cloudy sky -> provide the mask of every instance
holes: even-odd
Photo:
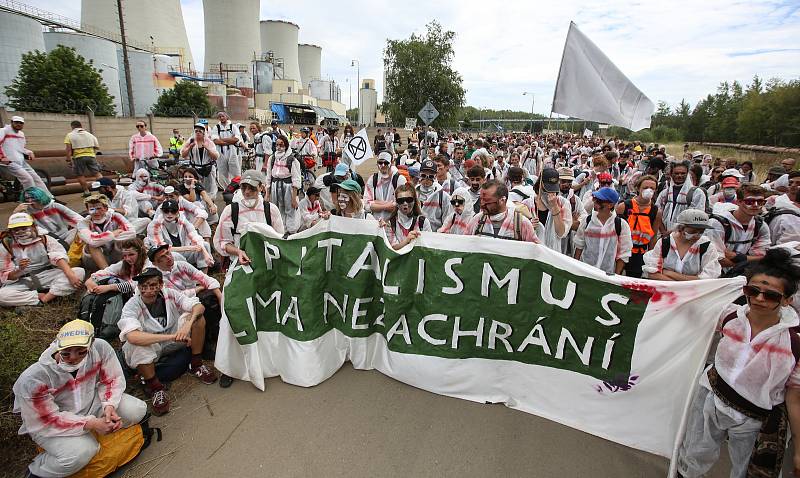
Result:
[[[345,104],[348,100],[348,80],[355,85],[356,71],[350,65],[353,58],[360,60],[361,78],[375,78],[380,97],[382,90],[382,61],[386,38],[401,39],[425,31],[424,24],[435,18],[447,29],[456,31],[454,68],[462,75],[467,93],[467,104],[476,107],[530,111],[530,97],[521,95],[525,91],[534,93],[536,112],[548,115],[569,21],[574,21],[639,88],[655,102],[662,99],[674,105],[684,98],[692,104],[714,90],[721,80],[738,80],[746,84],[756,73],[763,78],[795,79],[800,76],[800,0],[743,2],[734,0],[672,1],[631,1],[577,2],[544,0],[491,2],[467,0],[420,1],[352,0],[325,2],[302,0],[287,2],[261,0],[261,19],[285,19],[300,25],[300,42],[322,45],[322,74],[340,83]],[[181,0],[184,18],[194,58],[199,64],[204,52],[202,0]],[[76,19],[80,18],[80,0],[24,0],[29,4]]]

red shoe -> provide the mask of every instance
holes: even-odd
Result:
[[[151,397],[153,402],[151,403],[153,412],[154,415],[159,416],[163,415],[169,412],[170,407],[170,403],[168,395],[164,389],[160,389],[152,393]]]
[[[189,373],[197,378],[205,384],[214,384],[217,380],[217,376],[209,367],[203,364],[196,368],[189,367]]]

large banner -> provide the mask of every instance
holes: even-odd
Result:
[[[741,280],[721,280],[672,283],[637,280],[605,273],[539,245],[497,239],[427,233],[399,252],[391,249],[376,222],[334,217],[286,240],[267,226],[252,226],[241,240],[252,264],[230,268],[224,290],[224,315],[215,366],[224,373],[264,388],[264,378],[277,376],[294,385],[313,386],[331,377],[348,359],[356,369],[375,369],[398,380],[435,393],[476,401],[504,404],[645,451],[671,457],[691,390],[702,368],[718,315],[740,292]]]

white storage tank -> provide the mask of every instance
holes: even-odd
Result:
[[[299,68],[298,51],[299,25],[290,22],[279,20],[266,20],[260,22],[261,53],[274,52],[274,59],[282,58],[284,63],[283,72],[283,79],[293,80],[298,82],[302,81]]]
[[[107,88],[110,95],[114,97],[113,102],[117,115],[122,115],[122,100],[120,90],[120,71],[117,54],[117,45],[111,41],[83,34],[70,32],[44,32],[44,38],[45,46],[48,52],[61,45],[75,49],[76,53],[84,57],[87,61],[91,61],[94,68],[100,71],[103,83]]]
[[[23,54],[34,50],[45,51],[45,47],[41,24],[34,20],[17,14],[0,11],[0,61],[0,106],[5,106],[8,100],[4,90],[17,77]]]
[[[183,53],[183,67],[188,70],[191,62],[191,69],[199,69],[193,60],[184,22],[180,0],[137,0],[123,3],[126,36],[132,40],[144,45],[171,50],[180,49]],[[81,0],[81,24],[83,28],[95,28],[118,34],[120,33],[117,2],[113,0]]]
[[[261,53],[261,45],[259,29],[259,20],[260,0],[203,0],[203,5],[205,32],[205,71],[212,71],[215,66],[218,70],[220,63],[234,65],[246,65],[250,72],[250,65],[256,55]]]
[[[153,55],[147,52],[129,51],[129,61],[131,72],[131,78],[136,116],[140,117],[149,113],[156,102],[160,93],[166,89],[174,87],[175,79],[167,73],[168,66],[171,62],[170,58],[164,55]],[[124,74],[122,74],[120,87],[124,114],[129,117],[126,82]],[[121,47],[117,51],[119,65],[123,64]]]
[[[319,46],[311,44],[298,44],[298,57],[300,73],[303,88],[309,88],[310,83],[315,80],[321,80],[321,56],[322,50]]]
[[[312,80],[309,84],[309,93],[311,96],[320,100],[325,100],[341,102],[341,90],[334,80]]]

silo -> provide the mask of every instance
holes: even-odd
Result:
[[[259,26],[260,0],[203,0],[205,35],[205,70],[210,71],[216,66],[218,70],[219,63],[234,65],[246,65],[248,71],[255,55],[261,53]]]
[[[167,63],[170,61],[169,57],[162,55],[153,55],[147,52],[129,51],[129,60],[131,71],[131,79],[133,90],[135,112],[137,116],[143,116],[150,113],[161,92],[174,86],[174,78],[165,71]],[[121,93],[125,115],[128,115],[127,89],[124,75],[121,75]],[[118,47],[117,54],[119,63],[122,64],[122,50]]]
[[[298,44],[298,51],[299,69],[303,88],[309,88],[310,81],[321,80],[321,56],[322,50],[319,46],[311,44]]]
[[[117,45],[111,41],[79,33],[63,32],[44,32],[44,38],[45,46],[48,52],[60,45],[76,49],[76,53],[84,57],[87,61],[91,61],[95,69],[99,70],[104,84],[107,88],[110,95],[114,97],[113,104],[118,115],[122,115],[122,102],[120,90],[120,70],[117,55]]]
[[[186,32],[180,0],[138,0],[123,2],[126,36],[131,40],[143,45],[166,49],[171,55],[177,48],[183,52],[184,58],[183,67],[187,68],[198,69],[192,58],[189,42]],[[81,22],[82,28],[95,28],[119,34],[119,21],[116,1],[106,0],[81,0]]]
[[[279,20],[268,20],[260,22],[260,28],[261,48],[262,54],[273,50],[275,59],[282,58],[284,63],[283,79],[294,80],[301,83],[298,55],[298,48],[299,26],[290,22]]]
[[[33,50],[46,51],[42,31],[42,26],[35,20],[16,14],[0,11],[0,52],[0,106],[5,106],[8,100],[5,94],[5,88],[10,85],[17,76],[23,54]]]

